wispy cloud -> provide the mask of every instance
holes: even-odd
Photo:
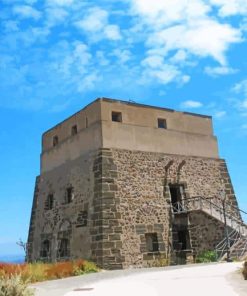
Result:
[[[188,100],[183,102],[182,102],[180,106],[182,107],[180,108],[191,108],[191,109],[195,108],[199,108],[203,106],[204,105],[200,102],[198,101]]]
[[[41,17],[41,12],[34,8],[30,6],[26,5],[17,5],[13,7],[13,13],[17,15],[22,18],[32,18],[36,20],[40,19]]]
[[[47,4],[53,6],[70,6],[76,2],[76,0],[47,0]]]
[[[68,94],[78,97],[91,91],[106,90],[106,85],[109,92],[122,90],[136,92],[138,96],[159,87],[166,89],[170,83],[175,87],[181,87],[192,82],[198,75],[205,73],[218,79],[223,75],[238,73],[229,63],[227,54],[233,44],[245,41],[242,37],[244,30],[239,24],[243,22],[243,12],[246,4],[240,5],[241,0],[233,0],[234,7],[224,0],[212,0],[208,1],[198,0],[189,1],[185,0],[157,0],[152,2],[148,0],[108,1],[103,0],[94,2],[75,0],[46,0],[42,2],[34,0],[2,0],[6,7],[0,43],[1,56],[3,60],[0,64],[2,74],[0,84],[0,89],[3,94],[0,104],[19,105],[34,106],[36,101],[37,108],[43,108],[51,102],[55,106],[64,106],[66,102],[65,98]],[[241,17],[233,23],[227,18],[236,14]],[[199,108],[198,104],[191,104],[185,108]],[[10,89],[10,84],[15,86],[15,91]],[[241,101],[243,105],[246,95]],[[17,18],[13,21],[13,14]]]
[[[227,112],[225,111],[216,111],[213,115],[214,118],[220,119],[226,116]]]
[[[210,0],[210,3],[218,7],[219,9],[219,10],[218,14],[222,17],[226,17],[235,15],[239,14],[246,15],[247,11],[247,2],[244,0],[234,0],[230,1],[226,0]]]
[[[150,33],[146,42],[149,47],[158,47],[163,48],[163,54],[166,55],[171,51],[184,49],[197,56],[202,57],[211,56],[222,65],[226,65],[226,58],[225,54],[230,44],[236,43],[241,41],[241,32],[227,24],[223,24],[215,18],[211,17],[209,13],[212,9],[211,5],[206,5],[203,1],[197,0],[189,2],[185,0],[167,1],[156,0],[154,3],[147,0],[132,0],[132,10],[134,14],[138,16],[141,23],[149,27]]]
[[[238,70],[236,69],[230,68],[232,67],[223,66],[221,67],[206,67],[205,69],[205,73],[211,76],[215,77],[219,76],[224,75],[234,74],[238,72]]]
[[[231,101],[233,105],[240,113],[240,115],[245,116],[246,116],[247,110],[247,79],[245,79],[237,83],[233,86],[232,91],[235,95],[236,97],[238,97]]]
[[[93,7],[95,8],[90,9],[87,15],[82,19],[76,22],[75,25],[79,28],[89,33],[102,31],[107,24],[108,22],[108,12],[105,10],[97,7]]]

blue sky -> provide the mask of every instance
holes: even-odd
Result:
[[[18,254],[21,250],[14,243],[20,238],[26,240],[30,215],[35,177],[39,172],[39,156],[41,148],[41,133],[78,110],[97,97],[108,97],[117,98],[193,112],[213,115],[215,132],[218,137],[221,157],[226,158],[240,207],[247,210],[246,184],[247,158],[246,152],[247,140],[247,46],[246,42],[247,22],[247,0],[241,0],[97,0],[93,1],[79,0],[1,0],[0,13],[0,125],[0,154],[1,162],[0,195],[0,255]]]

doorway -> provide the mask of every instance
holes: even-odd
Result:
[[[183,210],[182,203],[182,199],[184,190],[184,186],[180,184],[170,184],[169,187],[171,199],[172,206],[173,212],[182,212]]]

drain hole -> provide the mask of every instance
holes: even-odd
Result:
[[[92,288],[77,288],[72,291],[90,291],[94,289]]]

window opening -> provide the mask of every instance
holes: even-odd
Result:
[[[180,250],[184,250],[188,249],[188,231],[184,230],[180,230],[179,232],[178,230],[178,241]]]
[[[112,121],[117,122],[122,122],[122,113],[120,112],[112,112]]]
[[[158,119],[158,128],[161,128],[166,129],[167,128],[167,124],[165,119],[159,118]]]
[[[58,136],[54,136],[53,139],[53,147],[57,146],[59,142]]]
[[[51,210],[54,206],[54,195],[53,194],[49,194],[47,197],[46,206],[46,210]]]
[[[63,238],[62,240],[61,238],[60,245],[58,251],[59,257],[69,257],[69,240],[67,238]]]
[[[181,212],[183,210],[182,203],[182,195],[183,189],[184,191],[183,185],[176,184],[174,185],[169,185],[170,193],[171,197],[171,201],[173,209],[173,212]]]
[[[50,241],[48,240],[44,240],[42,243],[40,255],[40,257],[44,258],[48,258],[50,255]]]
[[[65,202],[67,203],[71,203],[73,201],[74,197],[74,191],[73,187],[70,187],[66,189],[66,198]]]
[[[88,212],[86,211],[80,211],[77,218],[77,223],[76,227],[82,227],[87,226],[88,218]]]
[[[157,233],[147,233],[145,234],[146,242],[146,247],[148,252],[155,252],[159,251],[159,249]]]
[[[73,127],[72,125],[71,132],[72,137],[73,136],[77,134],[78,133],[77,126],[78,125],[74,125]]]

